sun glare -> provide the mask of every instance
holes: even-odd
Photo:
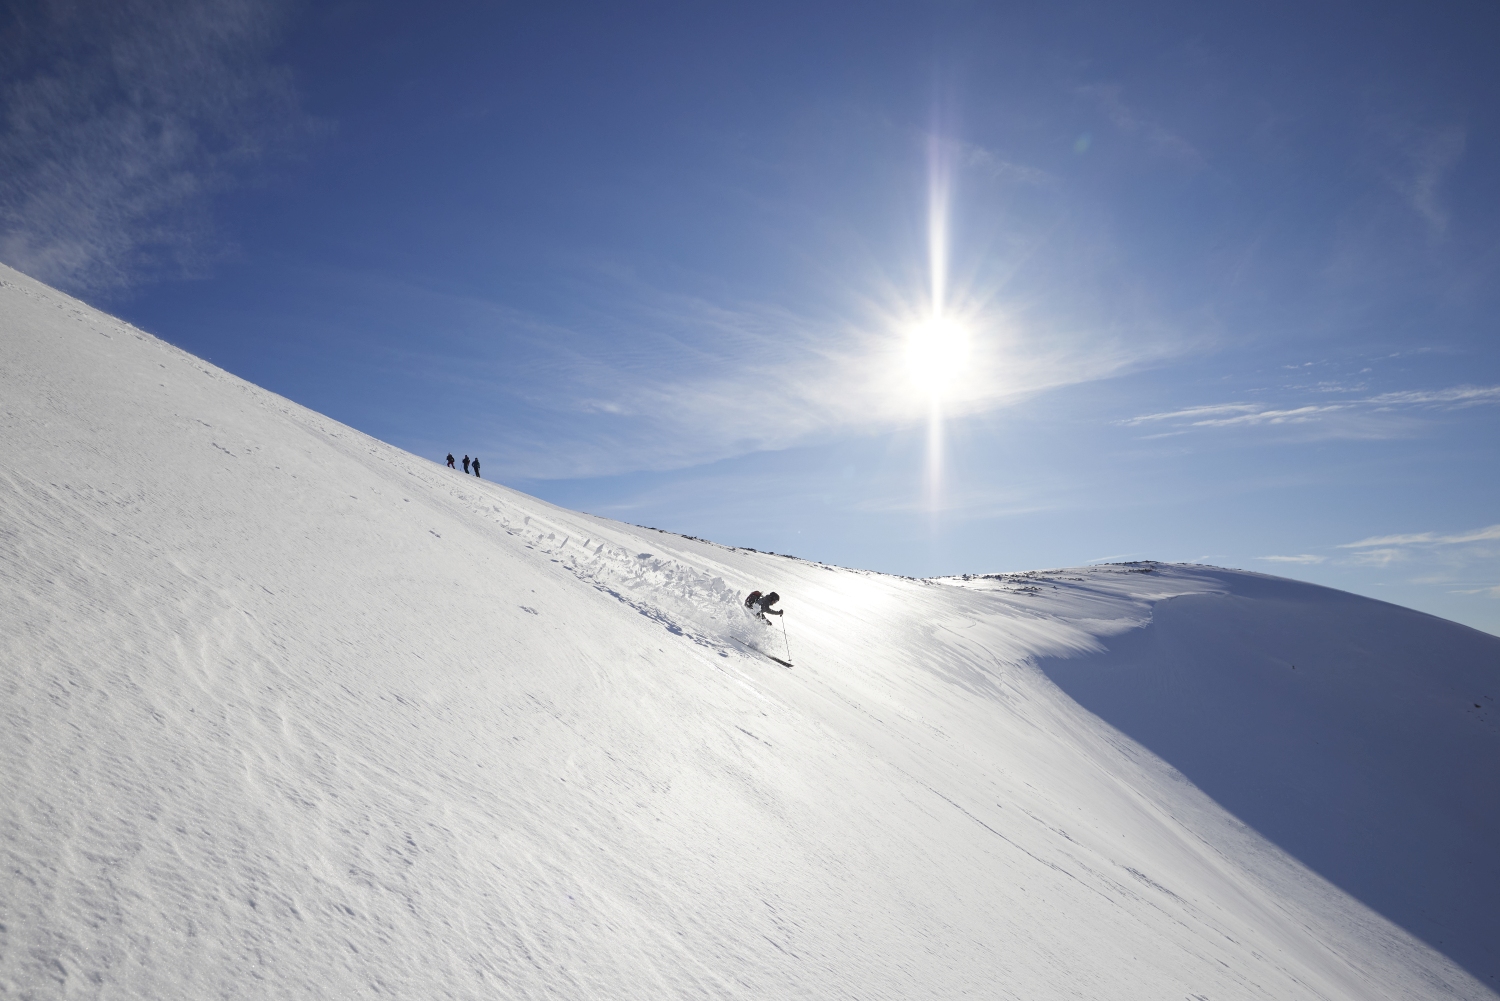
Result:
[[[969,354],[969,332],[962,324],[951,318],[939,316],[930,319],[913,328],[909,333],[905,358],[907,373],[915,387],[933,399],[941,398],[965,369]]]
[[[943,504],[944,456],[944,409],[958,393],[960,380],[969,367],[970,331],[964,323],[953,318],[948,307],[949,210],[952,193],[952,162],[955,146],[935,131],[929,143],[928,240],[928,268],[929,290],[926,320],[908,328],[903,359],[905,373],[914,391],[924,397],[927,409],[926,506],[935,519]]]

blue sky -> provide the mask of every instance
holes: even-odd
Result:
[[[1026,569],[1109,559],[1188,560],[1269,571],[1382,597],[1500,633],[1500,194],[1500,73],[1491,51],[1497,16],[1483,4],[914,4],[578,5],[178,2],[15,6],[4,23],[0,259],[299,402],[423,455],[480,454],[486,475],[571,507],[741,545],[910,575]],[[941,477],[930,475],[930,399],[909,380],[908,334],[930,310],[934,183],[946,192],[947,309],[969,332],[968,356],[942,401]]]

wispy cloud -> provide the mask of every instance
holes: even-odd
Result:
[[[1449,410],[1484,404],[1500,404],[1500,386],[1460,386],[1439,390],[1399,391],[1330,403],[1321,402],[1290,406],[1276,406],[1241,402],[1206,405],[1143,415],[1116,421],[1117,425],[1128,427],[1163,424],[1181,428],[1221,428],[1324,424],[1331,433],[1357,437],[1378,436],[1392,427],[1381,416],[1414,409]],[[1320,391],[1333,391],[1321,386]]]
[[[845,300],[848,309],[818,315],[764,302],[723,300],[659,288],[624,271],[609,275],[597,268],[587,273],[588,296],[566,317],[545,319],[483,298],[450,295],[391,279],[326,275],[321,282],[354,281],[367,308],[414,312],[445,332],[443,341],[385,349],[389,364],[458,385],[463,392],[506,398],[517,406],[505,436],[492,447],[497,463],[528,479],[591,477],[645,470],[663,471],[764,451],[914,426],[927,419],[929,403],[909,378],[905,364],[907,327],[916,320],[878,296]],[[969,315],[974,342],[966,372],[943,403],[945,418],[973,416],[1016,405],[1045,392],[1139,370],[1189,349],[1173,327],[1144,320],[1094,323],[990,305]],[[496,342],[507,345],[502,358],[490,350]]]
[[[1454,545],[1485,541],[1500,541],[1500,524],[1467,532],[1444,535],[1431,532],[1399,535],[1378,536],[1351,543],[1341,544],[1338,548],[1350,549],[1376,547],[1403,546]]]
[[[996,153],[977,145],[965,143],[962,150],[962,159],[965,164],[979,170],[1000,181],[1030,185],[1047,186],[1055,183],[1055,178],[1043,170],[1008,160]]]
[[[1385,567],[1393,563],[1404,561],[1410,557],[1410,553],[1404,549],[1391,547],[1383,547],[1360,550],[1352,555],[1351,560],[1355,564],[1367,566]]]
[[[1270,409],[1194,421],[1194,426],[1207,427],[1223,427],[1243,425],[1305,423],[1316,419],[1319,415],[1333,412],[1342,408],[1336,405],[1330,406],[1309,405],[1290,409]]]
[[[1398,150],[1398,163],[1385,169],[1386,179],[1405,199],[1415,213],[1425,222],[1432,237],[1437,239],[1446,235],[1451,215],[1441,196],[1442,185],[1465,151],[1467,140],[1466,130],[1457,124],[1424,128],[1405,123],[1388,123],[1385,128],[1387,138]]]
[[[1409,583],[1442,586],[1455,593],[1500,595],[1500,589],[1489,583],[1476,583],[1473,578],[1489,576],[1500,556],[1500,524],[1472,530],[1450,533],[1426,532],[1381,535],[1336,545],[1331,556],[1316,554],[1271,555],[1256,557],[1259,561],[1289,566],[1312,566],[1326,564],[1333,567],[1357,567],[1381,570],[1401,568],[1406,574],[1417,573],[1407,578]]]
[[[1455,406],[1465,406],[1490,403],[1500,403],[1500,386],[1485,387],[1461,386],[1444,390],[1432,391],[1412,391],[1385,393],[1360,402],[1376,406],[1386,406],[1433,404],[1449,404]]]
[[[1184,421],[1195,424],[1202,420],[1220,419],[1225,415],[1243,415],[1257,413],[1261,408],[1256,405],[1235,403],[1201,406],[1166,412],[1138,416],[1118,423],[1129,425],[1135,425],[1158,421]]]
[[[192,273],[223,252],[212,236],[210,197],[245,178],[246,171],[308,131],[288,70],[267,61],[279,20],[277,3],[254,0],[123,0],[108,4],[45,3],[15,20],[0,75],[0,259],[43,281],[80,293],[119,289],[158,275]]]
[[[905,331],[887,318],[873,317],[864,322],[813,319],[763,304],[721,305],[685,295],[658,295],[642,321],[659,329],[693,330],[694,364],[644,371],[628,384],[607,368],[598,370],[589,396],[609,400],[622,413],[653,422],[659,433],[650,436],[653,449],[669,442],[682,453],[671,462],[696,462],[748,451],[776,449],[840,434],[878,432],[925,419],[929,404],[910,384],[903,361]],[[943,402],[944,415],[953,418],[994,411],[1059,387],[1105,379],[1149,364],[1178,350],[1171,337],[1094,331],[1092,337],[1040,336],[1022,320],[996,313],[973,319],[974,345],[967,374]]]
[[[1493,571],[1500,556],[1500,524],[1471,530],[1448,533],[1429,532],[1405,533],[1376,536],[1349,543],[1340,544],[1337,548],[1350,551],[1349,561],[1357,565],[1385,567],[1397,564],[1411,564],[1428,567],[1428,572],[1414,580],[1418,583],[1452,585],[1466,578],[1472,579],[1475,575],[1490,576],[1485,570]],[[1500,590],[1486,585],[1457,593],[1495,593],[1500,597]]]
[[[1119,132],[1142,139],[1151,152],[1166,159],[1174,160],[1185,166],[1196,168],[1204,166],[1204,157],[1194,145],[1180,135],[1142,113],[1124,100],[1122,88],[1115,84],[1101,84],[1079,87],[1077,93],[1094,101]]]
[[[585,405],[635,425],[637,446],[630,451],[653,453],[647,464],[660,468],[707,461],[745,452],[776,449],[840,434],[878,432],[925,418],[928,404],[908,383],[902,362],[903,332],[875,322],[865,325],[835,320],[815,320],[764,304],[721,305],[691,296],[659,295],[634,322],[654,329],[653,340],[666,340],[674,329],[693,331],[681,341],[695,345],[685,364],[641,366],[628,381],[619,376],[628,359],[618,357],[573,368],[573,384],[580,396],[537,400],[552,409]],[[1068,345],[1063,339],[1037,342],[1001,319],[979,323],[969,377],[944,403],[945,414],[956,417],[989,411],[1058,387],[1105,378],[1145,363],[1142,345],[1122,342]],[[611,467],[626,456],[618,451],[597,460]]]

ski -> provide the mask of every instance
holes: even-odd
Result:
[[[747,650],[755,653],[788,668],[795,666],[788,660],[784,660],[759,649],[735,637],[730,637],[733,642],[735,642]]]

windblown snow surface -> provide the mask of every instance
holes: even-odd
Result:
[[[0,996],[19,998],[1091,998],[1108,999],[1495,998],[1499,639],[1403,609],[1272,577],[1203,567],[1144,564],[934,581],[898,578],[737,549],[570,512],[391,447],[266,392],[12,271],[2,273],[0,304]],[[739,603],[756,586],[784,595],[786,632],[749,620]]]

